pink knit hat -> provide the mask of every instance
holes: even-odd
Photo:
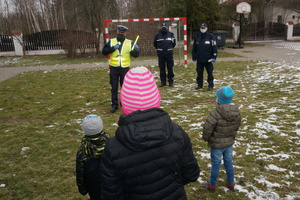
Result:
[[[154,107],[160,107],[160,103],[161,97],[155,81],[151,72],[145,67],[137,67],[131,69],[126,73],[120,94],[120,99],[122,107],[123,112],[127,115],[137,110],[143,110],[148,109]]]

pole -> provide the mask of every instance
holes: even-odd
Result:
[[[240,27],[239,40],[239,48],[241,48],[241,42],[242,28],[242,13],[240,13]]]

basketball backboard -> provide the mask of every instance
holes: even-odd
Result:
[[[239,13],[250,13],[251,11],[251,5],[246,2],[243,2],[239,3],[236,7],[236,12]]]

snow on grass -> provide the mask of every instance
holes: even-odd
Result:
[[[295,179],[300,182],[299,172],[292,169],[289,165],[285,164],[299,156],[299,152],[291,150],[297,145],[299,151],[300,137],[300,129],[295,127],[299,126],[300,122],[295,113],[300,111],[299,104],[299,98],[289,98],[290,94],[298,95],[300,68],[296,66],[285,63],[259,62],[257,65],[262,67],[253,67],[247,66],[240,84],[243,87],[236,90],[236,95],[239,96],[235,101],[246,114],[243,118],[242,124],[244,125],[239,131],[234,148],[237,152],[240,148],[244,148],[246,152],[233,155],[234,163],[246,156],[255,158],[245,165],[235,165],[236,190],[241,193],[244,193],[247,198],[259,200],[266,200],[270,199],[275,200],[290,200],[300,198],[300,192],[282,192],[284,187],[289,187],[292,185],[300,191],[300,186],[291,181]],[[202,127],[207,116],[203,116],[203,109],[210,109],[213,106],[200,102],[195,104],[192,110],[185,110],[189,118],[192,116],[198,118],[198,122],[188,124],[188,132],[196,131],[199,132],[199,141],[200,143]],[[197,181],[201,183],[209,178],[210,166],[210,155],[206,148],[200,147],[201,150],[196,152],[197,157],[205,161],[207,167],[203,169]],[[253,162],[257,162],[261,164],[261,168],[255,169],[259,175],[256,174],[248,181],[243,184],[239,184],[239,180],[250,178],[245,175],[245,166],[249,165],[255,167]],[[192,94],[196,98],[204,95],[208,98],[214,98],[215,94],[204,93],[205,88]],[[252,114],[256,116],[256,120],[251,126],[247,114]],[[189,121],[180,115],[171,119],[183,120],[180,122]],[[174,99],[180,99],[186,97],[186,94],[174,95]],[[227,83],[221,79],[216,81],[217,85],[223,85]],[[232,77],[228,77],[228,83],[235,85]],[[189,88],[193,89],[194,85],[185,85],[185,89]],[[221,185],[218,187],[226,192],[226,188]],[[175,103],[169,100],[162,103]],[[299,166],[298,162],[290,165]],[[176,91],[183,86],[178,85]],[[250,137],[254,137],[255,141],[251,141]],[[277,140],[283,142],[278,145]],[[248,97],[242,95],[248,93]],[[222,193],[219,195],[222,200]],[[264,173],[259,173],[261,169]],[[221,171],[225,168],[221,167]]]
[[[266,166],[266,168],[272,170],[279,171],[283,172],[281,171],[285,171],[288,169],[281,168],[273,164],[269,164],[271,165]]]

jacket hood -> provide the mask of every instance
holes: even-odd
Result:
[[[239,116],[239,109],[237,105],[231,104],[219,104],[216,108],[217,112],[225,119],[228,121],[235,121]]]
[[[118,124],[120,125],[116,132],[116,137],[125,147],[134,151],[141,151],[159,146],[160,146],[166,143],[172,133],[172,122],[167,112],[166,112],[159,108],[150,108],[152,109],[142,110],[144,111],[138,110],[127,115],[120,116]]]

